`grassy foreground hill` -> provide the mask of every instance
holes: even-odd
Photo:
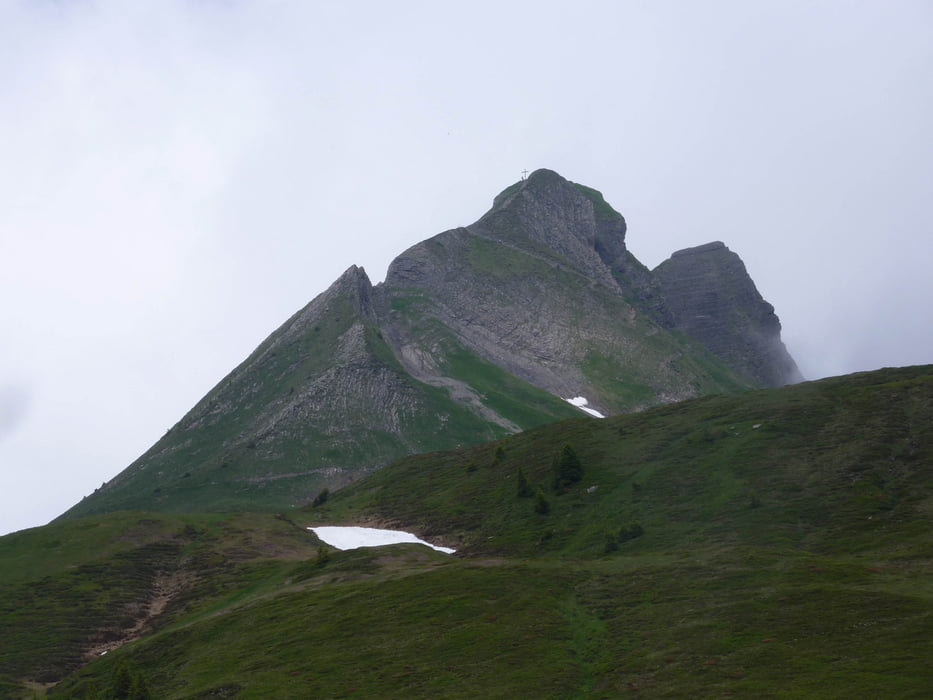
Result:
[[[925,698],[933,684],[933,528],[933,366],[883,370],[746,394],[707,397],[604,420],[574,419],[481,446],[408,458],[330,496],[323,505],[282,515],[162,515],[119,513],[64,522],[0,538],[0,697],[99,698],[130,680],[156,698],[588,697]],[[323,546],[304,526],[322,523],[393,524],[459,550],[453,558],[416,545],[339,552]],[[555,470],[568,444],[580,462],[583,478],[555,488]]]

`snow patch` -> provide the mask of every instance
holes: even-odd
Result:
[[[433,545],[419,538],[414,534],[402,531],[351,526],[324,526],[306,528],[312,531],[324,542],[340,550],[353,549],[361,547],[374,547],[402,543],[416,543],[425,545],[443,553],[453,554],[456,550],[450,548]]]
[[[591,415],[598,418],[605,418],[605,416],[596,410],[588,407],[588,401],[585,397],[577,396],[577,397],[565,399],[564,400]]]

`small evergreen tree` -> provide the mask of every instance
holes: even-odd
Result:
[[[618,542],[622,543],[639,537],[644,534],[644,530],[640,523],[634,523],[627,527],[624,527],[619,530],[618,537]]]
[[[111,682],[110,697],[114,700],[126,700],[129,695],[133,680],[132,675],[125,661],[120,661],[116,666],[114,670]]]
[[[517,496],[520,498],[530,497],[534,494],[531,486],[524,474],[522,469],[520,467],[518,471]]]
[[[115,667],[111,680],[109,692],[106,697],[115,700],[153,700],[144,678],[139,672],[131,668],[126,660],[121,660]]]
[[[328,500],[329,496],[329,488],[324,488],[315,498],[312,503],[312,507],[317,507],[324,504]]]
[[[575,452],[570,444],[565,444],[559,456],[555,462],[555,473],[553,485],[555,490],[559,492],[564,490],[573,484],[580,481],[583,475],[583,468],[581,463]]]

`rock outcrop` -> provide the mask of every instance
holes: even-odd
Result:
[[[772,387],[799,382],[802,378],[796,364],[787,351],[780,337],[781,325],[772,305],[762,298],[739,256],[718,241],[678,251],[654,270],[663,301],[670,315],[670,327],[683,331],[698,340],[740,374],[758,385]]]
[[[708,391],[740,388],[719,386],[713,377],[712,358],[703,355],[701,346],[686,348],[655,321],[666,314],[656,281],[625,247],[626,221],[594,190],[573,184],[552,171],[540,170],[497,197],[493,208],[473,225],[445,232],[412,247],[392,262],[382,289],[391,309],[405,309],[407,313],[390,313],[385,321],[397,346],[407,349],[402,356],[433,357],[430,366],[449,376],[451,370],[443,361],[449,347],[435,345],[438,322],[450,341],[548,393],[565,397],[585,395],[593,407],[606,414],[643,408],[657,403],[687,398]]]

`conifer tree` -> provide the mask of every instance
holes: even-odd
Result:
[[[521,498],[530,497],[534,494],[531,486],[524,474],[522,469],[519,467],[518,473],[517,496]]]
[[[555,490],[559,492],[564,490],[571,485],[581,480],[583,475],[583,468],[581,463],[575,452],[570,444],[565,444],[560,455],[555,462],[555,473],[553,485]]]

